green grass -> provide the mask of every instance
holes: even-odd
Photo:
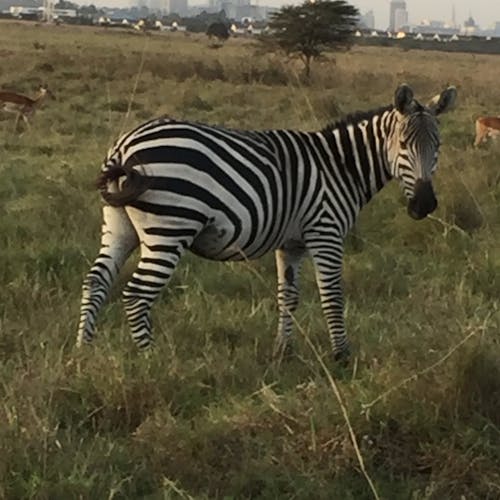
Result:
[[[434,218],[417,223],[408,218],[398,185],[389,186],[363,212],[355,234],[349,237],[344,273],[348,332],[355,355],[349,367],[335,367],[329,358],[328,340],[310,263],[303,270],[302,304],[296,317],[337,380],[369,474],[383,499],[494,499],[500,497],[500,310],[500,200],[497,144],[472,149],[475,116],[495,112],[500,108],[498,57],[354,47],[353,51],[314,64],[312,85],[300,84],[299,66],[276,55],[263,55],[248,41],[232,40],[215,52],[203,37],[175,34],[148,36],[87,28],[53,27],[1,22],[0,27],[0,86],[29,94],[45,81],[57,96],[36,115],[31,130],[14,136],[12,116],[0,116],[1,163],[0,167],[0,497],[50,499],[89,498],[239,498],[361,499],[373,497],[359,466],[340,407],[314,354],[300,334],[296,334],[296,357],[278,367],[270,360],[277,321],[273,255],[249,264],[211,263],[188,255],[153,310],[158,348],[147,357],[137,352],[130,338],[117,288],[101,316],[96,344],[79,352],[74,348],[81,284],[99,247],[100,199],[92,184],[107,149],[120,132],[160,113],[242,128],[318,128],[341,113],[388,104],[398,83],[406,80],[425,101],[449,83],[459,86],[458,108],[442,119],[443,149],[436,184],[440,206]],[[121,276],[121,286],[134,267],[133,258]],[[45,50],[33,50],[35,40],[46,45]],[[364,407],[389,390],[386,396],[368,408]]]

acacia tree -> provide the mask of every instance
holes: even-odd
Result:
[[[345,49],[349,47],[351,34],[358,21],[359,12],[357,8],[342,0],[321,0],[317,1],[309,0],[298,6],[285,6],[271,15],[269,26],[269,34],[265,37],[271,45],[277,46],[288,54],[297,54],[304,63],[306,77],[309,78],[310,74],[311,61],[320,56],[326,49]]]

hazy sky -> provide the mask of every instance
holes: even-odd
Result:
[[[410,24],[417,24],[423,19],[443,20],[449,22],[452,17],[452,6],[455,5],[456,23],[462,26],[465,19],[471,14],[476,22],[483,28],[489,27],[496,21],[500,21],[500,0],[406,0]],[[374,10],[376,28],[387,29],[389,22],[389,10],[390,0],[349,0],[363,13],[369,10]],[[277,6],[302,3],[302,0],[251,0],[253,4]],[[110,7],[123,6],[129,6],[138,2],[132,0],[95,0],[95,4],[100,6],[105,5]],[[190,5],[208,4],[208,0],[188,0]],[[79,0],[79,3],[92,3],[92,0]]]

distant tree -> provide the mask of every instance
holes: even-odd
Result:
[[[304,63],[306,77],[310,78],[311,61],[319,56],[327,49],[340,50],[350,48],[350,37],[358,21],[359,12],[357,8],[342,0],[321,0],[317,1],[309,0],[298,6],[285,6],[271,15],[268,34],[261,38],[268,46],[282,49],[288,54],[297,54]]]
[[[222,42],[226,41],[229,38],[230,34],[229,30],[226,24],[220,21],[218,21],[210,24],[206,32],[206,33],[210,40],[213,37]]]
[[[79,9],[79,5],[70,1],[62,0],[61,0],[53,6],[55,7],[53,8],[62,9],[68,9],[77,10]]]
[[[226,22],[225,12],[221,11],[217,13],[209,13],[203,10],[201,13],[193,17],[185,18],[184,23],[186,25],[187,31],[194,32],[202,33],[206,33],[210,25],[216,22]]]
[[[163,16],[160,21],[165,25],[172,25],[172,23],[182,24],[182,19],[180,15],[175,13],[174,13]]]
[[[101,9],[97,9],[95,5],[91,4],[87,6],[83,6],[79,7],[78,11],[79,15],[85,17],[90,18],[99,16],[104,14],[104,11]]]

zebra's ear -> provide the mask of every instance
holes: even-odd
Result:
[[[432,112],[437,115],[449,111],[453,106],[455,102],[457,95],[457,91],[455,86],[450,86],[439,94],[432,98],[428,105]]]
[[[406,84],[402,84],[395,90],[394,104],[397,110],[402,114],[406,114],[410,112],[414,94],[410,86]]]

